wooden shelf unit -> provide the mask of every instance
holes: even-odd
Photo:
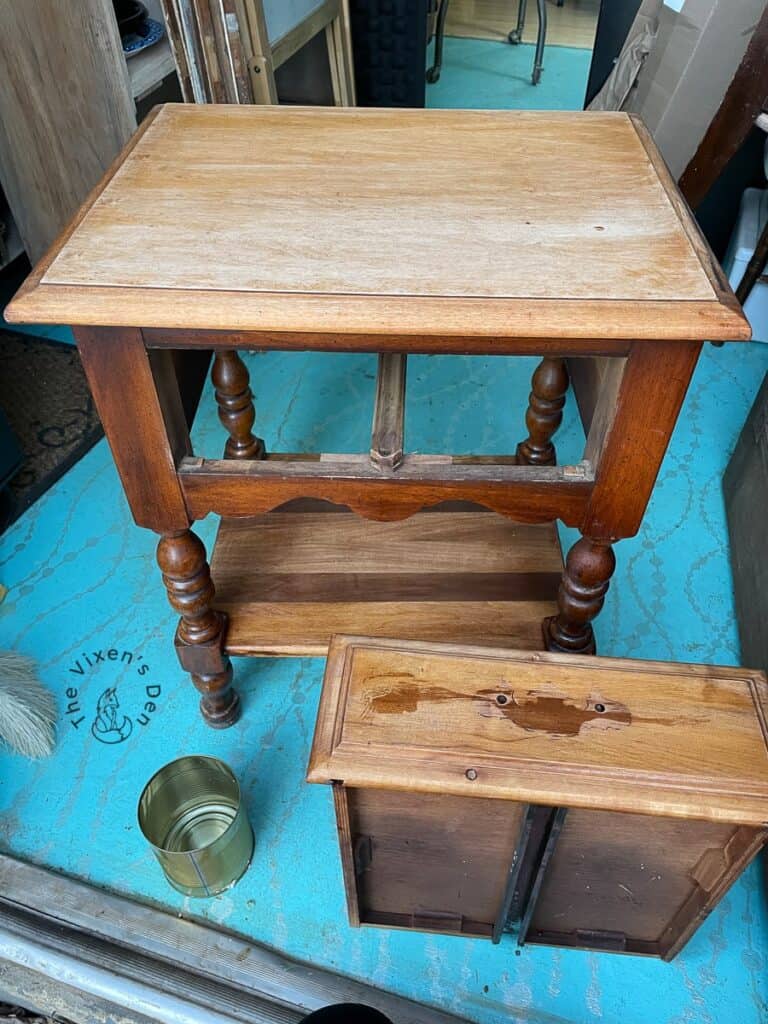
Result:
[[[542,619],[556,613],[556,595],[562,572],[562,558],[555,525],[520,525],[483,510],[425,511],[400,522],[370,522],[338,506],[325,505],[326,511],[275,511],[255,518],[222,520],[210,564],[216,588],[216,606],[229,617],[224,649],[232,655],[325,656],[331,635],[344,631],[384,637],[397,636],[412,640],[450,641],[531,649],[542,648]]]
[[[59,235],[137,127],[137,101],[145,100],[147,109],[152,105],[152,94],[177,71],[167,34],[152,46],[129,58],[125,56],[112,0],[80,0],[75,4],[52,4],[46,0],[27,0],[23,3],[0,5],[0,60],[6,72],[0,90],[0,181],[15,223],[6,241],[11,259],[24,250],[34,264]],[[149,17],[165,23],[160,0],[146,0]]]
[[[148,95],[161,85],[166,77],[176,72],[175,62],[167,35],[154,45],[126,60],[133,98],[137,101]]]

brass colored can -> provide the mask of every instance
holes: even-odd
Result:
[[[139,827],[152,848],[170,884],[185,895],[196,897],[214,896],[235,884],[249,866],[254,846],[253,832],[244,810],[238,781],[229,767],[218,759],[206,756],[193,755],[180,758],[162,767],[148,782],[139,798],[138,813]]]

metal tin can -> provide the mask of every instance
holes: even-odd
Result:
[[[244,810],[238,781],[229,767],[218,759],[206,756],[193,755],[179,758],[161,768],[146,785],[139,799],[138,810],[139,827],[152,848],[169,883],[184,894],[195,897],[213,896],[224,891],[236,883],[250,864],[254,843],[253,832]]]

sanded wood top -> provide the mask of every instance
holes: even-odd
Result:
[[[345,785],[502,798],[556,806],[573,806],[760,825],[768,821],[768,688],[764,674],[740,669],[623,660],[338,636],[330,647],[308,777],[309,782],[343,781]]]
[[[749,337],[749,328],[643,126],[623,113],[505,112],[167,105],[154,116],[6,311],[11,321],[264,331],[563,338],[735,339]]]

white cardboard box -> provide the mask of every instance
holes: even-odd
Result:
[[[639,113],[647,125],[675,177],[680,176],[695,152],[722,100],[744,55],[765,6],[765,0],[686,0],[678,14],[665,4],[660,10],[658,35],[654,46],[640,70],[636,86],[629,95],[623,109]]]

